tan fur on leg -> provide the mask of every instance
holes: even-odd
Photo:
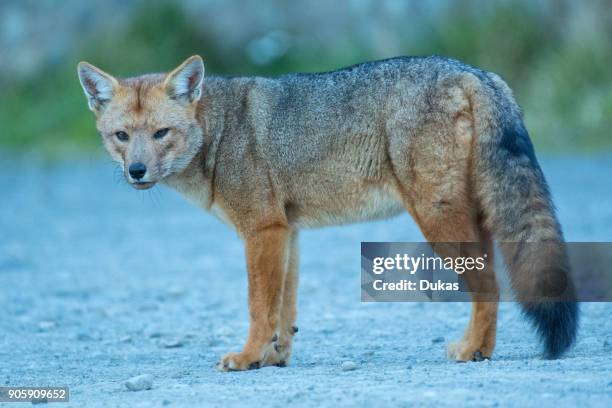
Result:
[[[489,239],[481,235],[481,239],[486,241],[460,247],[453,245],[434,245],[434,249],[440,257],[478,257],[487,252],[488,259],[485,268],[480,271],[475,270],[464,273],[462,277],[466,283],[472,295],[472,312],[470,320],[461,341],[449,343],[447,350],[447,357],[459,361],[477,361],[491,357],[495,344],[497,311],[498,307],[499,291],[492,265],[492,247]],[[432,242],[440,242],[429,237],[435,236],[432,231],[424,230],[424,234]],[[458,227],[455,231],[461,231]]]
[[[297,232],[293,231],[290,238],[288,265],[284,283],[280,322],[280,331],[278,339],[274,345],[274,350],[268,354],[264,365],[272,365],[285,366],[290,360],[293,337],[296,331],[295,320],[296,322],[297,290],[299,278],[298,270],[299,258],[298,239]]]
[[[283,282],[288,261],[288,249],[290,230],[287,225],[276,223],[259,230],[246,237],[246,248],[249,288],[249,308],[251,320],[248,338],[242,352],[226,354],[220,361],[219,368],[224,371],[243,370],[262,367],[265,362],[267,354],[273,350],[273,344],[279,326],[281,302],[283,290]]]
[[[459,361],[478,360],[491,357],[495,346],[496,336],[496,324],[499,295],[499,290],[493,268],[493,250],[492,243],[486,234],[481,234],[484,240],[479,254],[473,254],[469,256],[480,256],[487,252],[488,259],[483,270],[466,272],[462,276],[472,294],[472,314],[469,324],[461,341],[454,344],[449,344],[447,352],[448,357]]]

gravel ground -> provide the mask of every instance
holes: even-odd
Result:
[[[71,402],[65,406],[86,407],[215,406],[342,406],[346,405],[527,406],[612,406],[612,305],[604,303],[583,304],[581,327],[576,348],[557,361],[541,360],[537,340],[515,304],[503,303],[500,310],[498,344],[493,361],[460,364],[445,360],[445,343],[460,337],[469,317],[470,305],[438,303],[360,304],[360,241],[422,241],[421,233],[407,216],[388,221],[309,231],[301,233],[301,284],[299,292],[299,328],[290,365],[238,373],[220,373],[213,366],[224,352],[239,350],[247,332],[246,276],[241,242],[232,230],[163,187],[139,193],[124,184],[111,165],[96,160],[47,164],[37,160],[4,158],[0,165],[0,306],[4,313],[0,323],[0,385],[25,386],[70,386]],[[543,161],[568,241],[612,241],[612,157],[548,159]],[[131,381],[136,391],[129,391],[125,381],[140,374],[146,377]]]

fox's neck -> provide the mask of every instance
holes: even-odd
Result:
[[[164,183],[178,192],[199,206],[207,210],[211,208],[214,200],[212,182],[213,184],[212,171],[208,169],[207,156],[207,147],[203,144],[199,151],[187,166],[181,173],[174,174],[164,179]]]
[[[217,150],[226,131],[228,133],[227,118],[232,117],[235,121],[239,116],[236,110],[243,106],[243,99],[246,98],[249,78],[237,78],[209,77],[205,81],[201,99],[198,103],[197,112],[198,121],[201,127],[203,140],[199,150],[185,170],[166,179],[165,183],[208,211],[214,204],[214,178],[217,159]]]

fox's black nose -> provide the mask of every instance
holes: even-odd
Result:
[[[139,180],[143,178],[147,170],[146,166],[142,163],[138,162],[134,163],[129,166],[129,173],[132,178],[136,180]]]

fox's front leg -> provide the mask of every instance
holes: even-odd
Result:
[[[290,236],[289,241],[289,254],[287,271],[285,275],[279,326],[278,334],[278,338],[273,344],[274,350],[267,354],[264,365],[269,365],[284,366],[289,362],[292,347],[293,337],[297,331],[296,320],[297,286],[298,288],[298,266],[299,262],[298,255],[298,237],[297,231],[293,231]]]
[[[245,370],[261,367],[266,361],[267,354],[274,350],[274,343],[278,338],[281,302],[286,268],[288,259],[288,243],[291,229],[286,225],[281,223],[275,223],[246,236],[246,254],[247,258],[250,324],[248,339],[242,352],[226,354],[219,363],[219,368],[224,371]]]

